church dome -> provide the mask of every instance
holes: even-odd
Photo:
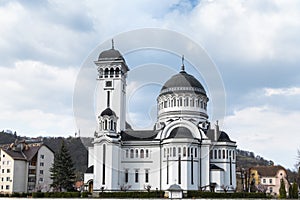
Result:
[[[116,116],[115,112],[110,109],[111,108],[107,108],[99,115],[102,116],[114,116],[112,115]]]
[[[116,51],[113,47],[112,49],[106,50],[100,53],[98,60],[99,61],[114,60],[124,60],[123,56],[121,54],[117,49]]]
[[[177,127],[175,128],[171,131],[171,132],[169,136],[169,138],[193,138],[193,135],[189,129],[185,127]]]
[[[160,94],[166,94],[176,92],[193,92],[197,94],[202,94],[206,96],[206,93],[204,88],[200,82],[193,76],[187,73],[183,70],[182,71],[175,75],[170,78],[163,86],[160,92]]]

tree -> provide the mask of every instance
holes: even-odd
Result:
[[[292,185],[292,189],[291,192],[292,190],[291,197],[294,199],[298,199],[298,184],[295,182],[294,181]]]
[[[51,174],[51,178],[54,182],[50,185],[56,190],[61,191],[70,191],[74,190],[73,185],[75,181],[75,171],[71,157],[69,152],[63,140],[61,146],[60,151],[55,154],[54,159],[54,163],[53,163],[51,168],[50,169]]]
[[[279,194],[279,198],[284,199],[286,199],[287,195],[286,197],[286,192],[284,180],[282,179],[281,178],[280,185]]]

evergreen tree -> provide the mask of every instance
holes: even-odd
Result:
[[[292,189],[292,198],[294,199],[298,199],[298,184],[295,182],[293,182]]]
[[[59,152],[55,154],[53,166],[50,169],[51,174],[51,178],[53,182],[51,186],[56,190],[61,191],[65,190],[69,191],[73,190],[73,186],[75,179],[75,171],[71,157],[69,152],[63,141]]]
[[[286,199],[287,198],[286,193],[285,184],[283,179],[281,179],[280,184],[279,194],[279,198],[284,199]]]

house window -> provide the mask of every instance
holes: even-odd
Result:
[[[6,190],[9,190],[9,185],[6,185]]]
[[[270,193],[274,192],[273,191],[273,188],[271,186],[269,189]]]
[[[135,170],[135,182],[138,183],[139,173],[138,175],[138,170]]]
[[[112,87],[112,81],[106,81],[105,84],[106,87]]]
[[[3,190],[3,185],[1,185],[1,189]]]
[[[134,158],[134,150],[132,148],[130,151],[130,158]]]
[[[128,169],[126,169],[125,172],[125,183],[128,183]]]
[[[44,159],[44,155],[42,153],[40,156],[41,159]]]
[[[4,169],[2,169],[2,173],[5,173]]]
[[[7,173],[10,173],[10,169],[7,169]]]
[[[40,170],[40,174],[43,174],[43,170]]]
[[[263,183],[266,183],[266,179],[263,179]]]
[[[269,183],[272,184],[272,179],[269,179]]]
[[[10,177],[6,177],[6,181],[10,181]]]
[[[148,183],[149,181],[149,170],[146,169],[145,172],[145,183]]]
[[[3,157],[5,157],[5,154],[3,154]]]
[[[43,178],[39,178],[39,182],[43,182],[44,181]]]
[[[44,166],[44,163],[42,162],[40,162],[40,166]]]
[[[1,179],[2,183],[4,180],[3,176]]]
[[[10,163],[10,161],[7,161],[7,165],[11,164]]]

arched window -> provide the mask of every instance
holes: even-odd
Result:
[[[173,98],[173,105],[175,108],[176,104],[176,98]]]
[[[130,151],[130,158],[134,158],[134,150],[132,148]]]
[[[197,158],[197,148],[198,147],[194,148],[195,154],[195,158]]]
[[[171,101],[169,97],[167,101],[168,101],[168,107],[171,107]]]
[[[116,122],[114,122],[114,130],[116,130]]]
[[[224,148],[222,151],[223,155],[223,159],[227,158],[226,157]]]
[[[182,155],[181,154],[181,147],[178,147],[178,156]]]
[[[146,158],[150,157],[149,156],[149,151],[150,150],[146,149]]]
[[[170,148],[170,157],[172,157],[172,148]]]
[[[189,158],[190,156],[190,147],[188,147],[187,152]]]
[[[193,148],[191,146],[190,151],[191,156],[193,156]]]
[[[235,151],[232,151],[233,157],[233,161],[235,158]]]
[[[106,162],[105,164],[106,160],[106,146],[107,145],[103,144],[103,156],[102,171],[102,183],[104,186],[105,182],[105,171],[106,165],[105,167]]]
[[[184,106],[187,107],[188,107],[189,100],[187,96],[184,100]]]
[[[226,159],[228,159],[228,150],[226,150]]]
[[[99,71],[99,78],[103,78],[103,70],[102,67]]]
[[[138,158],[138,149],[136,149],[135,152],[135,157]]]
[[[181,101],[183,101],[181,96],[179,99],[179,107],[180,105],[181,107],[183,102]]]
[[[194,99],[192,97],[190,101],[190,106],[193,107],[194,107]]]
[[[166,156],[166,149],[164,147],[164,159]]]
[[[217,159],[217,150],[214,150],[214,159]]]
[[[167,156],[169,156],[170,155],[169,150],[169,148],[167,148]]]
[[[229,149],[229,157],[231,160],[231,151]]]
[[[186,155],[186,147],[183,147],[183,157],[187,156]]]
[[[126,150],[126,158],[128,158],[129,154],[129,150],[127,148]]]
[[[116,68],[115,75],[117,77],[119,77],[120,70],[118,69],[120,68]]]
[[[144,150],[142,148],[140,151],[140,158],[144,158]]]
[[[110,70],[110,77],[112,78],[114,75],[114,69],[112,67]]]
[[[108,78],[109,70],[107,67],[104,72],[104,77],[107,78]]]
[[[211,150],[210,153],[210,159],[213,159],[213,150]]]
[[[113,127],[113,122],[114,121],[110,120],[110,130],[114,130]]]
[[[221,159],[221,150],[218,150],[218,158]]]
[[[104,122],[104,130],[107,130],[108,122],[107,124],[107,119],[105,119]]]
[[[167,108],[167,101],[164,101],[164,108]]]
[[[176,155],[176,149],[177,148],[173,147],[173,154],[174,158]]]

